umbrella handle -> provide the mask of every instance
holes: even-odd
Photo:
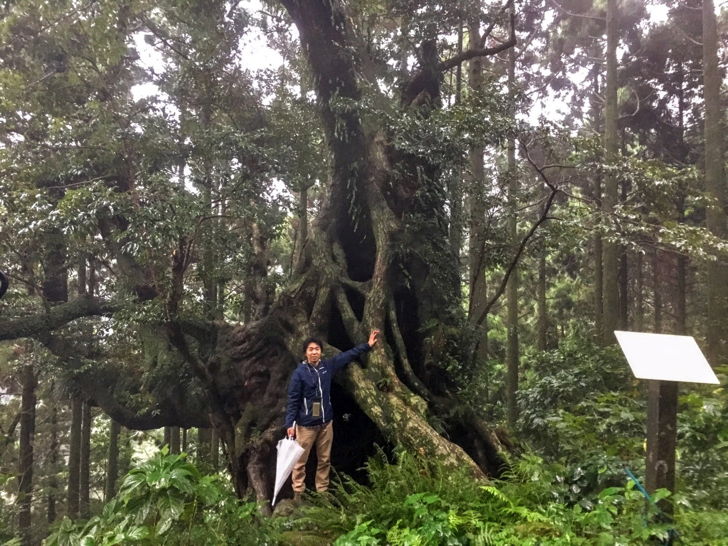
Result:
[[[295,429],[294,430],[295,432],[296,425],[296,421],[294,421],[291,428]],[[287,435],[287,439],[294,439],[295,437],[296,436]]]

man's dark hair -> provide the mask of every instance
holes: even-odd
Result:
[[[305,354],[308,347],[311,343],[315,343],[316,344],[323,350],[323,344],[320,339],[319,339],[315,337],[309,337],[304,341],[303,346],[303,352],[305,356]]]

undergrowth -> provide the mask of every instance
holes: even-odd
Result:
[[[624,472],[628,467],[641,477],[644,473],[645,387],[632,379],[621,356],[614,350],[597,347],[587,340],[576,338],[564,341],[559,349],[524,359],[525,376],[520,391],[520,438],[524,447],[501,481],[477,482],[464,470],[450,469],[400,450],[390,462],[381,451],[366,464],[370,484],[365,486],[346,476],[334,476],[330,495],[310,495],[303,507],[286,516],[260,517],[257,504],[236,499],[228,481],[219,475],[204,476],[184,457],[163,452],[130,472],[117,495],[98,516],[76,525],[66,518],[46,541],[46,546],[181,545],[246,545],[427,546],[456,545],[497,546],[598,545],[607,546],[674,543],[695,546],[728,546],[728,396],[723,389],[686,387],[681,391],[678,430],[678,494],[671,499],[675,512],[672,522],[647,501]],[[669,495],[662,489],[652,498],[656,503]]]

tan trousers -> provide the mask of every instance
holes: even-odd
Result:
[[[315,484],[317,492],[324,492],[329,488],[330,456],[333,440],[333,433],[332,420],[325,425],[321,425],[314,427],[306,427],[296,426],[296,440],[305,450],[293,469],[292,475],[293,491],[301,494],[305,489],[305,466],[312,448],[315,443],[318,462],[315,480]]]

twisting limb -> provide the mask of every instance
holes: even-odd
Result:
[[[424,384],[416,375],[413,370],[409,361],[407,354],[406,346],[400,330],[398,324],[396,313],[390,299],[388,306],[388,316],[394,339],[394,341],[405,378],[404,378],[409,388],[413,389],[414,392],[426,400],[430,400],[432,396],[429,390]]]
[[[566,9],[560,4],[555,0],[550,0],[550,3],[556,7],[560,11],[566,15],[570,17],[574,17],[592,20],[603,22],[606,21],[606,17],[593,16],[571,12]]]
[[[342,275],[339,279],[339,283],[343,286],[345,286],[354,290],[363,296],[367,295],[371,288],[371,281],[360,282],[362,281],[355,281],[351,279],[346,275]]]
[[[517,41],[513,34],[508,40],[496,46],[490,48],[476,49],[469,49],[439,64],[437,68],[441,71],[446,71],[468,60],[479,57],[493,56],[516,45]]]
[[[337,306],[342,318],[345,328],[350,339],[355,340],[359,338],[362,334],[361,322],[357,319],[343,288],[338,284],[333,287],[334,296],[336,300]]]
[[[341,267],[345,272],[348,267],[346,256],[344,251],[340,244],[336,241],[332,241],[333,258],[337,265]]]
[[[6,434],[0,426],[0,436],[2,436],[2,442],[0,445],[1,450],[0,451],[0,457],[4,453],[4,449],[8,447],[13,441],[13,436],[16,429],[20,421],[22,413],[17,413],[10,426]]]
[[[326,320],[327,315],[326,311],[330,303],[331,291],[329,286],[321,286],[317,293],[316,298],[309,317],[309,322],[312,332],[319,332],[323,331],[326,325],[321,322]]]
[[[464,62],[474,58],[490,56],[495,55],[505,50],[509,49],[517,44],[517,40],[515,32],[515,17],[511,16],[510,35],[508,40],[490,48],[481,47],[476,49],[469,49],[443,62],[438,65],[438,70],[445,71],[455,67]],[[489,30],[483,38],[487,38],[490,34]]]
[[[507,269],[500,285],[494,295],[486,305],[482,311],[476,322],[476,326],[481,326],[493,306],[505,291],[509,278],[517,266],[524,251],[528,243],[541,225],[549,219],[549,212],[559,191],[559,190],[548,178],[544,173],[544,169],[537,166],[530,156],[525,146],[522,146],[524,154],[528,161],[546,185],[551,190],[540,216],[532,226],[519,245],[516,252]]]
[[[508,0],[500,9],[496,16],[494,17],[481,38],[478,45],[480,49],[484,48],[488,38],[491,34],[500,18],[513,4],[514,0]]]
[[[184,275],[191,262],[192,251],[192,245],[183,235],[178,242],[178,247],[174,252],[172,259],[172,282],[167,301],[167,318],[172,321],[176,319],[179,311],[179,306],[183,296],[184,288]]]
[[[86,295],[82,295],[70,302],[53,307],[46,313],[34,315],[10,321],[0,322],[0,341],[30,337],[53,331],[79,318],[91,316],[111,315],[116,307],[109,302],[91,297]]]

